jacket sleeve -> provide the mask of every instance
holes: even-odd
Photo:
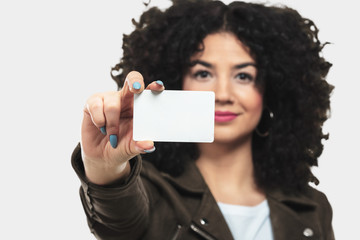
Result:
[[[100,186],[92,183],[87,180],[84,172],[84,168],[81,156],[80,143],[75,149],[72,155],[72,165],[81,182],[80,195],[82,204],[87,217],[89,227],[92,233],[99,239],[139,239],[147,227],[149,216],[149,201],[140,177],[141,163],[141,158],[135,158],[130,160],[131,168],[130,176],[123,182],[105,186]]]

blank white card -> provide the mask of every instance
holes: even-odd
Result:
[[[163,142],[213,142],[214,138],[214,119],[215,97],[214,92],[202,91],[191,91],[165,90],[159,93],[148,90],[144,90],[142,93],[134,95],[133,133],[134,141],[149,140]]]

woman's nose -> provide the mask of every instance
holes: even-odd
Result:
[[[229,79],[225,78],[220,78],[222,79],[218,79],[214,89],[215,95],[215,102],[218,103],[231,103],[232,101],[231,92],[232,92]]]

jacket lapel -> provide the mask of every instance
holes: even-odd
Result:
[[[212,237],[207,238],[203,236],[206,239],[212,240],[219,239],[217,240],[223,239],[232,240],[233,237],[223,216],[216,202],[209,189],[207,189],[204,194],[201,203],[197,212],[193,216],[192,220],[194,225],[205,233]]]
[[[173,186],[183,193],[185,192],[189,195],[198,196],[201,200],[200,204],[195,211],[190,213],[192,217],[190,228],[195,234],[200,235],[203,239],[212,240],[219,240],[224,239],[229,240],[233,239],[232,235],[220,210],[216,202],[199,171],[195,164],[192,162],[186,165],[186,169],[183,174],[177,177],[173,177],[167,174],[163,173],[163,177],[167,179]]]
[[[316,213],[317,204],[309,198],[304,195],[290,196],[278,191],[276,192],[271,192],[267,194],[267,198],[270,210],[270,215],[274,238],[276,240],[301,239],[319,239],[319,228]]]

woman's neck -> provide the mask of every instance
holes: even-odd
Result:
[[[246,141],[235,144],[221,143],[199,144],[200,156],[196,162],[199,169],[216,200],[216,201],[233,204],[253,206],[262,202],[265,198],[264,193],[258,189],[255,182],[252,157],[251,138]]]

